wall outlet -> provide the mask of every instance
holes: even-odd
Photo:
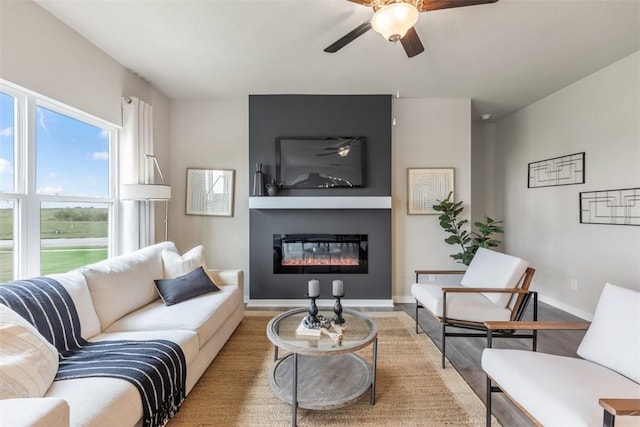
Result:
[[[436,280],[436,275],[434,274],[429,274],[428,277],[428,281],[431,282],[435,282]]]
[[[574,291],[577,291],[578,289],[578,283],[577,279],[571,279],[570,284],[570,289]]]

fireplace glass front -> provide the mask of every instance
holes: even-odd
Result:
[[[273,253],[274,273],[279,274],[335,273],[356,274],[368,274],[368,242],[367,235],[355,234],[273,234]]]

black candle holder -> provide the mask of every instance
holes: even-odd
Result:
[[[307,322],[308,325],[314,325],[319,322],[318,321],[317,317],[316,317],[318,313],[318,309],[315,301],[317,297],[318,296],[309,296],[308,293],[306,297],[310,299],[310,303],[308,307],[308,311]]]
[[[332,317],[332,322],[336,324],[342,324],[346,322],[342,316],[342,310],[343,312],[342,306],[340,300],[344,295],[345,294],[337,296],[333,296],[337,299],[334,305],[333,310],[335,314],[333,318]]]

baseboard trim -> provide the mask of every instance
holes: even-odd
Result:
[[[578,317],[587,321],[593,321],[593,314],[580,309],[574,307],[551,298],[539,295],[539,301],[552,306],[556,308]]]
[[[397,304],[403,303],[405,304],[409,304],[417,302],[413,296],[394,296],[393,298],[393,302]]]
[[[249,299],[247,302],[247,308],[263,308],[286,307],[306,307],[309,303],[309,299]],[[394,302],[390,299],[365,299],[342,299],[341,303],[343,307],[356,307],[379,308],[394,308]],[[333,299],[318,299],[315,304],[319,307],[333,307],[335,300]]]

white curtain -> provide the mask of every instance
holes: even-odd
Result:
[[[119,184],[153,183],[154,170],[152,161],[145,158],[145,154],[153,154],[153,127],[152,106],[132,97],[126,97],[122,99],[123,119],[123,127],[120,134],[119,143]],[[154,207],[153,202],[135,201],[122,201],[121,206],[121,252],[126,253],[155,243]]]

